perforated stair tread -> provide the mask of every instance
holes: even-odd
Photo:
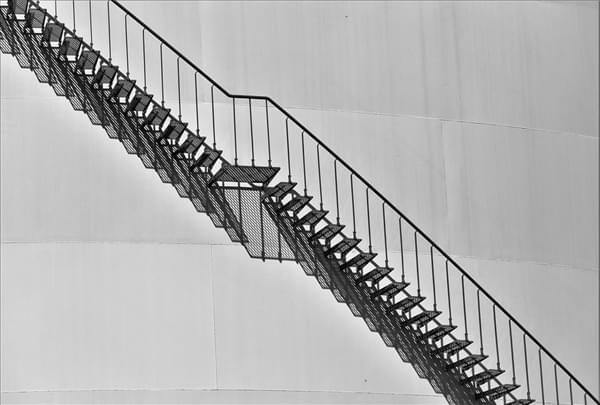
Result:
[[[509,393],[513,391],[519,387],[519,385],[513,384],[504,384],[476,394],[476,398],[486,398],[489,400],[493,400],[498,399]]]
[[[506,371],[499,369],[487,369],[475,374],[461,379],[461,383],[466,384],[470,384],[481,385],[486,383],[496,377],[504,373]]]
[[[416,306],[427,298],[423,296],[409,296],[397,302],[390,305],[388,309],[388,312],[392,313],[399,310],[404,312],[408,311]]]
[[[506,403],[506,405],[529,405],[535,403],[535,400],[533,399],[516,399],[516,400],[509,402]]]
[[[135,85],[135,80],[123,79],[119,79],[114,87],[113,87],[109,96],[110,99],[115,99],[119,103],[123,104],[127,103],[130,95],[134,89]]]
[[[345,261],[340,265],[340,269],[346,269],[350,268],[361,269],[371,261],[378,255],[371,252],[360,252],[353,257]],[[377,273],[373,273],[374,277]]]
[[[346,254],[360,243],[361,239],[349,238],[345,237],[331,247],[325,250],[325,255],[331,255],[338,254],[342,256],[346,255]]]
[[[394,269],[387,267],[377,266],[364,274],[359,276],[354,283],[358,285],[364,282],[370,282],[374,284],[381,280],[390,273]],[[370,261],[375,256],[368,256]]]
[[[172,155],[177,159],[181,159],[192,160],[195,155],[203,144],[205,139],[206,138],[192,134],[188,134],[187,138],[184,141],[176,150]]]
[[[267,189],[263,195],[263,199],[270,199],[274,198],[279,201],[289,193],[297,184],[294,182],[281,182],[276,185]]]
[[[458,327],[455,325],[440,325],[436,327],[423,334],[423,340],[430,340],[433,342],[435,342],[447,335],[456,329]]]
[[[482,362],[489,357],[487,356],[489,355],[473,354],[453,362],[447,365],[447,370],[454,369],[460,369],[464,371],[469,369]]]
[[[296,221],[295,224],[296,227],[311,227],[315,226],[318,222],[324,218],[329,211],[316,209],[310,211]]]
[[[287,202],[277,209],[278,213],[290,212],[295,215],[303,208],[312,200],[312,196],[295,195]]]
[[[441,311],[424,311],[402,321],[402,325],[413,325],[419,327],[423,326],[441,314]]]
[[[328,224],[312,235],[308,238],[313,241],[324,240],[327,245],[331,239],[337,235],[344,229],[345,225],[333,224]]]
[[[255,166],[233,165],[223,162],[223,164],[219,171],[218,171],[210,182],[213,183],[218,181],[254,184],[268,184],[274,176],[278,173],[280,169],[276,167],[262,166]]]
[[[372,298],[382,297],[386,297],[388,299],[392,298],[399,293],[405,290],[410,284],[409,282],[395,281],[380,288],[371,294]]]
[[[473,342],[469,340],[454,340],[442,346],[438,347],[431,352],[434,354],[446,354],[447,356],[451,356],[455,354],[469,346]]]
[[[200,167],[204,168],[209,169],[214,165],[221,155],[223,151],[216,150],[205,146],[201,154],[195,162],[191,165],[190,169],[193,170]]]
[[[171,145],[176,145],[180,138],[189,124],[175,120],[171,120],[167,126],[158,137],[157,140],[158,143],[165,143]]]

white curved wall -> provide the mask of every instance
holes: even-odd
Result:
[[[598,350],[598,5],[592,2],[292,3],[129,2],[125,4],[232,92],[268,94],[287,107],[448,250],[594,391],[598,390]],[[2,393],[10,401],[246,402],[443,403],[393,352],[295,265],[253,261],[160,180],[82,116],[3,54],[1,60],[2,324]]]

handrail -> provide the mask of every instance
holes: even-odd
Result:
[[[230,93],[194,63],[130,11],[117,0],[108,0],[124,12],[169,49],[176,55],[199,73],[226,96],[230,98],[263,100],[270,103],[286,117],[293,122],[314,140],[318,145],[324,149],[367,187],[406,222],[447,260],[451,263],[479,290],[510,320],[557,365],[596,403],[600,402],[574,375],[570,373],[562,363],[552,355],[548,349],[544,346],[519,322],[475,280],[451,257],[421,229],[348,164],[301,123],[295,117],[276,102],[267,96],[246,95]]]

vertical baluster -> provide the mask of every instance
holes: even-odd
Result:
[[[127,19],[128,15],[126,13],[124,19],[125,34],[125,38],[126,56],[126,75],[129,79],[130,72],[129,67],[129,61],[128,42],[128,28]]]
[[[554,378],[555,386],[556,400],[556,404],[560,404],[559,395],[559,391],[557,373],[557,367],[555,362],[554,367]]]
[[[181,116],[182,118],[181,111],[181,93],[180,72],[180,58],[179,55],[176,62],[177,70],[177,78],[178,98],[178,119],[181,123]]]
[[[340,225],[339,203],[339,193],[338,186],[337,165],[337,160],[338,159],[334,160],[334,172],[335,186],[336,206],[336,225]]]
[[[307,196],[307,186],[306,171],[305,152],[304,135],[304,131],[301,132],[301,137],[302,157],[303,178],[304,184],[304,196]]]
[[[110,8],[110,2],[111,1],[107,0],[107,14],[108,34],[108,40],[109,54],[109,58],[108,60],[111,65],[112,63],[112,48],[111,33],[111,29]]]
[[[94,48],[93,47],[93,38],[92,19],[92,13],[91,0],[88,0],[89,18],[90,36],[90,47]]]
[[[531,399],[530,392],[530,385],[528,367],[528,360],[527,349],[526,340],[526,336],[523,332],[523,343],[524,355],[525,367],[526,379],[527,395],[527,399],[529,400]]]
[[[388,268],[389,264],[388,250],[387,241],[386,220],[385,209],[385,203],[382,203],[382,208],[383,226],[384,240],[385,260],[385,267]]]
[[[272,163],[271,157],[271,153],[270,132],[269,120],[268,109],[268,103],[267,99],[265,99],[265,103],[266,123],[267,143],[268,155],[268,166],[271,167]]]
[[[541,349],[538,349],[539,366],[540,374],[541,393],[542,399],[542,404],[545,404],[545,397],[544,388],[543,375],[542,364]]]
[[[446,282],[447,288],[447,298],[449,314],[449,325],[453,327],[452,320],[452,312],[450,288],[449,278],[448,267],[448,261],[446,258],[445,265]]]
[[[54,0],[54,10],[55,8],[54,12],[55,10],[54,14],[54,18],[55,18],[59,17],[57,15],[57,0]]]
[[[414,238],[415,256],[416,269],[417,281],[417,296],[421,298],[420,279],[419,267],[418,252],[417,234],[415,230],[414,234]]]
[[[370,212],[369,197],[368,188],[366,188],[366,201],[367,215],[368,235],[369,243],[368,247],[369,249],[369,253],[372,253],[372,244],[371,233]]]
[[[437,311],[437,307],[436,288],[435,278],[434,261],[433,250],[433,246],[430,245],[430,251],[431,267],[432,279],[433,297],[434,301],[433,308],[434,311]]]
[[[477,290],[477,300],[478,320],[479,331],[480,343],[480,354],[482,354],[483,356],[484,350],[483,346],[482,327],[481,313],[480,302],[480,290]]]
[[[468,340],[468,328],[466,312],[465,288],[464,285],[464,275],[462,275],[461,278],[462,297],[463,309],[464,328],[465,330],[465,340]]]
[[[146,61],[146,53],[145,38],[145,34],[146,28],[144,27],[142,31],[142,38],[143,58],[143,75],[144,85],[143,90],[144,88],[144,93],[147,93],[147,82]]]
[[[286,135],[287,155],[288,175],[288,182],[292,183],[291,182],[291,173],[290,154],[289,136],[288,123],[288,119],[287,116],[285,121]]]
[[[162,41],[159,47],[160,51],[160,64],[161,84],[161,105],[164,109],[164,77],[163,56],[163,44]]]
[[[250,127],[251,148],[251,165],[254,166],[255,164],[255,155],[254,142],[253,129],[252,108],[251,100],[252,99],[248,98],[249,107]]]
[[[194,72],[194,83],[195,105],[196,125],[196,135],[200,136],[199,135],[199,110],[198,95],[197,74],[199,72]]]
[[[510,343],[511,357],[512,377],[512,384],[516,384],[515,366],[514,355],[513,339],[512,332],[512,322],[510,318],[509,321],[509,335]]]
[[[317,144],[316,152],[317,152],[318,175],[320,205],[320,209],[322,212],[323,208],[323,202],[322,187],[321,170],[320,157],[319,148],[320,144]]]
[[[356,229],[355,210],[354,194],[353,179],[353,174],[352,172],[350,176],[351,194],[352,209],[353,229],[353,238],[356,239]]]
[[[214,98],[214,85],[211,85],[211,109],[212,123],[213,143],[213,149],[216,150],[216,138],[215,119]]]
[[[73,27],[73,32],[75,35],[76,31],[76,26],[75,9],[75,0],[72,0],[72,9]]]
[[[400,217],[399,220],[399,235],[400,243],[401,263],[401,278],[402,282],[405,282],[405,267],[404,263],[403,242],[402,221],[402,217]]]
[[[572,380],[573,379],[569,378],[569,387],[570,401],[570,405],[573,405],[573,397],[572,384]]]
[[[234,154],[235,152],[234,161],[234,165],[238,166],[238,158],[237,141],[236,116],[235,101],[235,97],[232,98],[233,116],[233,123],[234,143]]]
[[[495,344],[497,360],[497,368],[499,371],[500,367],[499,348],[497,329],[496,314],[496,306],[494,303],[493,308],[493,320],[494,328]]]

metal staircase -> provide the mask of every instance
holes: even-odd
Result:
[[[72,30],[59,21],[57,1],[42,4],[28,0],[13,0],[0,7],[0,50],[15,57],[22,68],[31,69],[40,82],[49,84],[57,95],[66,97],[74,109],[86,113],[92,124],[102,126],[111,138],[119,140],[129,154],[137,155],[146,168],[155,170],[163,182],[171,184],[182,198],[189,199],[197,211],[206,213],[217,227],[225,229],[231,240],[242,244],[253,258],[296,261],[340,302],[344,303],[392,348],[452,404],[473,404],[600,403],[579,381],[461,267],[391,203],[288,112],[268,97],[230,94],[116,0],[61,2],[66,15],[72,15]],[[196,117],[194,130],[182,118]],[[125,64],[125,70],[113,64],[113,59]],[[109,50],[106,57],[99,48]]]

